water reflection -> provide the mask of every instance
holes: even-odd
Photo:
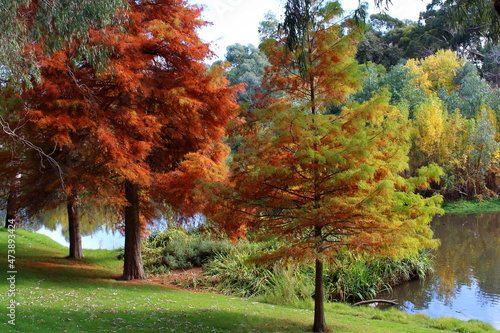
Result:
[[[424,281],[413,281],[397,287],[391,293],[379,296],[399,299],[401,310],[412,313],[424,313],[432,317],[450,316],[465,320],[475,319],[488,322],[500,330],[500,213],[493,214],[451,215],[435,218],[432,224],[435,236],[441,240],[441,245],[436,252],[435,265],[435,273]]]

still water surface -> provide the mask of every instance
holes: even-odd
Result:
[[[500,330],[500,213],[487,214],[449,215],[435,218],[432,224],[435,237],[441,240],[441,244],[436,253],[434,268],[435,272],[424,281],[413,281],[393,288],[392,293],[384,293],[379,297],[398,299],[400,310],[411,313],[423,313],[433,317],[454,317],[465,321],[473,319],[484,321]]]

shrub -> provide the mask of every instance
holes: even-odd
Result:
[[[143,241],[143,261],[144,269],[147,274],[161,274],[176,269],[186,269],[194,267],[200,267],[205,263],[217,255],[215,254],[227,252],[232,245],[227,241],[221,241],[213,240],[205,235],[197,233],[190,234],[178,229],[169,229],[166,231],[152,235]]]

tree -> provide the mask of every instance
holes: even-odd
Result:
[[[2,166],[0,170],[0,185],[2,201],[5,201],[5,228],[20,222],[21,213],[19,201],[19,170],[24,164],[22,159],[25,149],[10,135],[6,132],[15,132],[25,124],[15,117],[15,112],[23,103],[16,94],[14,89],[7,85],[0,90],[0,119],[4,129],[0,133],[0,140],[1,144],[0,153],[0,162]]]
[[[438,95],[445,101],[448,112],[452,113],[454,110],[459,109],[462,115],[469,119],[476,117],[476,115],[480,113],[481,108],[485,105],[495,110],[498,110],[498,99],[500,92],[498,89],[492,89],[486,81],[482,79],[476,67],[472,64],[468,62],[458,69],[454,80],[456,85],[456,89],[451,95],[445,94]]]
[[[231,175],[228,183],[212,183],[207,185],[207,193],[213,194],[212,218],[234,237],[243,237],[246,230],[266,238],[279,238],[283,245],[266,259],[285,258],[315,262],[315,306],[313,332],[327,332],[324,310],[323,268],[326,261],[335,260],[335,254],[346,249],[398,256],[417,252],[419,248],[433,246],[432,233],[428,225],[432,214],[439,212],[439,197],[424,199],[413,192],[416,186],[426,187],[428,175],[438,176],[439,170],[432,168],[424,169],[418,178],[405,180],[398,174],[407,168],[408,125],[397,109],[388,105],[389,97],[386,91],[363,104],[353,103],[344,108],[338,115],[325,114],[330,105],[343,103],[356,86],[358,69],[354,59],[356,51],[355,45],[363,30],[350,19],[338,25],[341,10],[337,3],[321,3],[317,1],[288,1],[285,16],[292,21],[285,20],[281,34],[276,40],[268,40],[263,47],[271,64],[266,73],[264,83],[273,90],[282,92],[283,98],[277,98],[265,108],[255,111],[257,121],[249,123],[244,142],[231,162]]]
[[[490,195],[497,190],[488,178],[494,177],[496,166],[495,154],[497,143],[495,110],[498,104],[498,92],[492,89],[479,75],[474,65],[459,58],[450,51],[443,50],[422,60],[409,60],[406,67],[413,75],[414,83],[424,91],[424,97],[413,110],[415,117],[413,124],[415,137],[414,144],[411,150],[411,162],[412,170],[430,163],[435,163],[444,169],[445,175],[441,186],[437,189],[448,198],[471,197],[481,195]],[[477,145],[472,143],[481,141],[490,143]],[[492,150],[487,152],[484,148],[488,144]],[[479,132],[476,123],[481,124]],[[484,112],[489,115],[485,119]]]
[[[485,55],[484,62],[482,70],[483,76],[489,83],[496,87],[500,87],[500,71],[499,67],[500,63],[500,47],[496,46],[491,46],[485,50]]]
[[[220,170],[218,166],[224,162],[228,150],[222,142],[225,134],[225,126],[231,118],[236,107],[235,94],[240,88],[228,88],[223,69],[216,66],[207,72],[204,60],[211,54],[207,45],[201,41],[196,30],[206,22],[199,19],[201,8],[186,5],[185,1],[163,1],[151,3],[130,3],[132,23],[127,34],[118,34],[121,38],[110,40],[116,52],[111,60],[114,71],[100,78],[100,82],[113,85],[109,90],[101,90],[100,98],[105,101],[106,107],[116,111],[108,119],[112,125],[104,128],[100,137],[111,157],[113,168],[124,182],[125,194],[128,204],[125,214],[125,258],[123,280],[143,278],[140,253],[142,220],[149,220],[157,215],[158,209],[145,210],[153,204],[168,204],[177,212],[187,215],[194,215],[200,209],[192,191],[198,178],[215,177]]]
[[[442,101],[436,96],[431,96],[428,100],[420,105],[416,112],[416,118],[414,122],[414,128],[418,150],[425,154],[426,158],[419,162],[420,166],[433,163],[448,169],[446,166],[456,166],[463,163],[463,159],[467,153],[465,142],[468,138],[467,121],[457,108],[453,113],[448,113],[444,108]]]
[[[403,54],[403,50],[397,47],[384,43],[376,34],[371,31],[365,32],[365,38],[360,43],[358,47],[358,51],[356,58],[360,63],[373,62],[377,64],[382,64],[384,67],[389,68],[397,64],[402,58]]]
[[[385,13],[377,13],[379,14],[374,14],[370,16],[370,22],[373,27],[375,31],[379,31],[390,30],[397,28],[402,28],[405,24],[404,22]]]
[[[259,33],[260,43],[261,43],[268,39],[273,39],[276,35],[278,33],[279,27],[280,22],[276,16],[276,13],[270,11],[264,14],[264,20],[260,22],[258,31]]]
[[[484,37],[494,42],[498,40],[499,35],[498,35],[500,20],[500,0],[445,0],[443,1],[433,1],[433,5],[439,3],[445,6],[449,9],[449,14],[448,19],[451,24],[451,27],[457,29],[457,28],[466,27],[472,24],[480,28]],[[374,0],[376,7],[380,8],[384,5],[386,9],[392,4],[391,0]]]
[[[476,25],[482,27],[483,37],[495,43],[497,42],[500,35],[498,34],[500,22],[500,14],[499,9],[500,2],[497,0],[481,0],[477,1],[469,0],[447,0],[443,2],[451,8],[451,19],[453,26],[458,27],[463,26],[471,22]]]
[[[57,1],[44,2],[25,0],[18,1],[0,1],[0,68],[2,87],[8,86],[18,92],[30,87],[40,79],[36,56],[26,45],[36,43],[43,44],[47,50],[55,51],[67,45],[76,38],[82,42],[75,58],[83,55],[97,66],[104,67],[106,51],[99,46],[91,48],[85,43],[88,39],[89,28],[97,26],[101,27],[111,24],[119,24],[123,17],[115,15],[117,10],[125,8],[126,3],[122,0],[100,1],[93,0],[75,1]],[[22,123],[23,119],[14,120],[10,117],[0,118],[0,123],[4,133],[9,136],[4,142],[11,140],[17,140],[19,145],[34,149],[44,158],[46,163],[50,164],[57,163],[40,148],[23,136],[19,136],[19,128],[12,126],[15,122]],[[8,207],[16,211],[19,207],[17,181],[11,187],[12,191],[8,200]],[[21,176],[22,171],[18,167],[17,176]],[[23,156],[17,159],[22,160]]]
[[[446,50],[439,50],[436,54],[420,60],[412,59],[409,60],[406,65],[415,76],[415,80],[420,87],[427,91],[429,95],[433,92],[438,92],[442,91],[447,94],[450,95],[457,90],[457,86],[455,80],[458,70],[464,65],[465,60],[456,56],[452,51]]]
[[[409,119],[414,119],[416,108],[428,98],[427,91],[419,85],[416,79],[416,75],[412,73],[410,69],[402,64],[394,66],[387,72],[383,66],[370,63],[366,63],[362,65],[363,73],[363,85],[362,89],[349,97],[349,100],[362,103],[367,101],[373,96],[378,93],[383,89],[389,90],[391,98],[390,104],[398,107],[402,113],[406,115]]]
[[[123,10],[127,4],[124,0],[109,0],[105,1],[95,0],[67,0],[43,1],[21,0],[14,1],[8,0],[0,0],[0,61],[2,72],[15,79],[15,83],[30,84],[32,76],[37,76],[36,64],[37,60],[31,52],[25,52],[24,46],[28,43],[43,43],[46,48],[53,51],[63,48],[76,38],[83,42],[77,53],[93,60],[95,64],[104,64],[105,50],[99,46],[90,47],[86,42],[88,38],[89,27],[102,27],[112,24],[121,24],[123,17],[115,14],[119,10]]]
[[[41,149],[54,160],[59,168],[41,161],[37,151],[27,151],[24,157],[29,165],[22,170],[22,200],[32,216],[39,215],[45,210],[49,210],[64,205],[67,209],[69,232],[69,258],[83,258],[79,220],[81,215],[80,206],[84,204],[94,205],[119,204],[120,192],[113,186],[113,177],[100,160],[103,156],[99,143],[94,134],[97,130],[96,121],[91,115],[97,103],[88,86],[84,87],[84,78],[79,67],[71,64],[71,56],[74,49],[68,48],[46,55],[42,48],[35,51],[41,76],[41,82],[22,92],[21,96],[24,104],[17,114],[29,120],[25,126],[24,137]]]
[[[226,75],[231,85],[245,84],[245,91],[238,93],[238,101],[241,103],[252,104],[257,91],[262,84],[262,78],[265,68],[268,64],[266,57],[261,51],[250,44],[246,46],[239,44],[235,44],[227,47],[227,52],[224,59],[229,62],[230,66]],[[220,65],[220,62],[216,62],[215,65]]]
[[[403,53],[406,59],[425,57],[434,54],[441,49],[450,49],[462,57],[466,58],[480,68],[484,58],[484,46],[495,40],[495,29],[483,19],[477,20],[478,11],[486,12],[483,1],[479,1],[463,6],[457,4],[470,1],[454,1],[432,0],[427,6],[425,11],[420,13],[419,22],[408,21],[402,22],[392,18],[386,14],[376,14],[371,16],[373,31],[384,45],[399,51]],[[496,14],[490,10],[489,14],[495,15],[492,19],[497,20]],[[458,25],[458,15],[463,17]],[[483,9],[479,10],[482,5]]]
[[[49,53],[68,46],[75,40],[79,40],[79,47],[73,54],[73,60],[77,62],[83,58],[98,68],[102,69],[106,66],[107,48],[97,44],[91,45],[89,41],[89,31],[94,28],[101,28],[112,24],[121,25],[125,16],[116,14],[127,6],[126,1],[120,0],[98,1],[100,0],[66,1],[59,0],[51,1],[41,1],[21,0],[17,1],[1,0],[0,5],[0,80],[2,88],[8,86],[18,92],[25,90],[40,82],[40,73],[37,65],[38,59],[32,48],[26,46],[35,44],[42,45]],[[12,127],[6,118],[0,118],[0,124],[4,133],[12,139],[17,140],[20,145],[34,149],[49,164],[56,167],[59,171],[59,177],[63,177],[61,168],[54,159],[45,152],[43,148],[37,146],[23,135],[19,135],[17,127]],[[9,206],[15,209],[16,205],[13,200],[18,195],[14,187],[10,187],[14,190],[9,197]],[[17,122],[24,120],[20,118]]]
[[[469,140],[472,147],[469,161],[468,170],[473,189],[473,195],[476,196],[482,193],[486,189],[485,181],[486,175],[489,169],[492,165],[498,165],[498,154],[500,146],[496,139],[497,129],[496,118],[492,110],[485,107],[483,107],[478,117],[477,125]]]
[[[85,198],[107,198],[111,204],[123,207],[123,218],[125,225],[125,252],[123,280],[144,279],[141,254],[141,237],[145,223],[158,216],[162,205],[171,205],[175,211],[188,215],[197,213],[200,202],[195,200],[192,190],[197,177],[216,176],[228,150],[222,143],[226,125],[236,107],[234,94],[239,88],[228,88],[223,68],[215,66],[208,72],[203,60],[211,54],[207,45],[200,40],[195,31],[205,23],[199,19],[201,8],[189,6],[182,0],[130,3],[126,24],[90,30],[90,47],[101,45],[108,50],[108,66],[103,70],[82,56],[75,62],[73,56],[82,43],[76,37],[69,46],[47,55],[41,45],[36,45],[43,83],[24,93],[28,101],[24,110],[32,119],[31,124],[38,130],[38,140],[45,150],[56,148],[54,155],[64,166],[66,196],[71,204]]]
[[[183,0],[165,1],[130,3],[128,12],[116,14],[127,18],[123,25],[97,26],[89,30],[88,39],[75,38],[56,51],[48,52],[43,43],[33,43],[27,47],[37,58],[37,67],[42,75],[41,82],[21,93],[25,104],[17,110],[20,119],[29,119],[29,126],[24,126],[23,138],[37,143],[37,151],[51,157],[60,170],[36,162],[35,155],[30,156],[30,166],[24,172],[25,198],[38,209],[66,202],[71,234],[78,234],[78,211],[82,203],[91,202],[123,208],[122,218],[125,224],[125,256],[123,280],[144,279],[141,254],[141,237],[145,223],[158,216],[162,205],[171,205],[176,212],[188,215],[194,215],[200,207],[192,192],[196,178],[205,176],[216,177],[228,150],[222,143],[226,125],[236,107],[234,95],[240,87],[227,88],[223,67],[215,66],[207,71],[203,60],[211,54],[207,45],[200,40],[195,31],[206,22],[199,19],[201,8],[189,6]],[[90,50],[100,47],[106,50],[107,66],[103,68],[94,63],[92,56],[80,53],[80,48],[86,44]]]

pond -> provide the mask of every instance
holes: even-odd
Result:
[[[474,319],[486,322],[500,330],[500,213],[487,214],[447,215],[435,218],[432,223],[435,237],[441,240],[441,244],[436,253],[434,268],[435,272],[422,281],[412,281],[393,288],[392,292],[383,293],[377,297],[389,299],[398,299],[400,310],[411,313],[423,313],[433,317],[454,317],[465,321]]]

